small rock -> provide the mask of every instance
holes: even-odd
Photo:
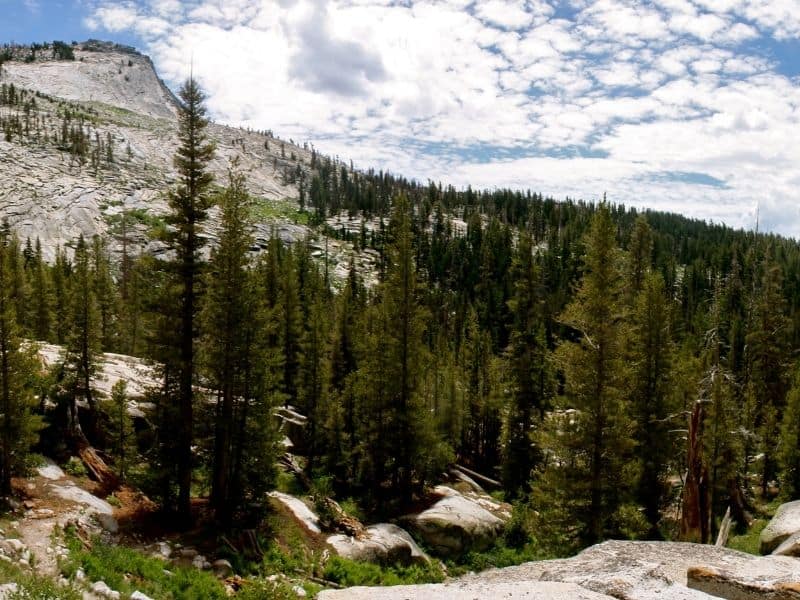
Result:
[[[96,519],[103,529],[110,533],[115,534],[119,532],[119,526],[117,521],[112,515],[104,513],[99,513],[96,515]]]
[[[157,545],[157,551],[162,557],[166,559],[170,558],[172,553],[172,549],[168,543],[164,542],[159,542]]]
[[[219,559],[213,562],[212,567],[215,576],[223,579],[228,577],[233,574],[233,569],[231,563],[227,560],[223,559]]]
[[[119,600],[120,596],[120,593],[116,591],[111,589],[104,581],[99,581],[94,583],[91,587],[91,591],[95,594],[99,596],[108,600]]]
[[[0,541],[0,544],[6,552],[8,554],[21,554],[25,550],[25,546],[21,540],[14,538],[4,540]]]
[[[82,568],[78,568],[75,574],[75,580],[78,581],[84,581],[86,577],[84,572]]]
[[[304,588],[296,584],[293,588],[294,593],[299,597],[303,598],[307,597],[307,594]]]
[[[153,599],[139,591],[135,591],[130,595],[130,600],[153,600]]]
[[[211,563],[203,556],[199,554],[192,559],[192,566],[199,570],[206,570],[211,568]]]
[[[181,558],[194,559],[198,554],[197,550],[193,548],[184,548],[179,551],[179,555]]]

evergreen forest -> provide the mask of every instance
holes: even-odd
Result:
[[[461,190],[366,170],[314,153],[311,174],[298,173],[301,210],[318,231],[376,253],[377,283],[369,286],[354,262],[345,279],[334,277],[325,258],[306,243],[284,244],[276,233],[266,249],[256,251],[251,234],[254,202],[234,161],[226,181],[214,181],[206,168],[216,151],[208,136],[203,92],[193,79],[182,86],[176,183],[165,191],[170,213],[154,233],[170,250],[157,256],[127,251],[124,213],[115,234],[125,249],[120,260],[112,259],[107,238],[76,239],[46,263],[39,240],[20,239],[6,223],[0,234],[0,482],[3,497],[12,496],[12,480],[28,472],[41,454],[63,462],[78,455],[93,478],[111,490],[124,481],[142,491],[179,532],[209,522],[218,538],[258,527],[269,510],[266,493],[279,487],[288,468],[323,510],[332,499],[373,523],[408,513],[456,466],[514,508],[501,542],[518,560],[566,555],[606,539],[682,540],[713,544],[727,511],[740,532],[746,531],[763,504],[800,495],[800,244],[792,239],[603,202],[559,201],[534,192]],[[133,421],[124,383],[102,398],[91,384],[103,352],[140,357],[156,368],[160,382],[145,394],[146,418]],[[304,446],[288,458],[278,412],[304,416]],[[37,359],[37,342],[61,345],[64,359],[45,371]],[[79,156],[89,142],[67,123],[59,140]],[[326,218],[344,214],[356,227],[336,229]],[[212,211],[217,220],[214,244],[205,234]],[[96,139],[95,159],[101,163],[103,139]],[[0,102],[17,102],[5,88]],[[16,122],[5,134],[28,126]]]

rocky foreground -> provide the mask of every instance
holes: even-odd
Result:
[[[780,556],[759,557],[724,548],[690,543],[610,541],[587,549],[574,558],[527,563],[519,566],[492,570],[458,579],[447,583],[379,588],[364,587],[322,592],[319,600],[455,600],[523,598],[531,600],[559,599],[594,600],[615,598],[619,600],[696,600],[718,598],[733,600],[800,600],[800,559]]]

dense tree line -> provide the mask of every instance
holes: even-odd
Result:
[[[345,281],[331,282],[328,265],[313,258],[308,243],[282,244],[276,235],[263,253],[251,253],[252,202],[235,164],[221,193],[214,188],[207,166],[215,150],[206,138],[202,93],[192,80],[181,91],[180,147],[175,160],[179,178],[169,195],[170,210],[163,238],[173,251],[159,257],[129,255],[124,230],[116,240],[78,240],[46,265],[38,241],[21,244],[6,227],[0,247],[0,396],[3,409],[2,485],[19,469],[39,427],[52,429],[38,448],[66,456],[78,446],[104,447],[118,477],[137,481],[187,526],[192,519],[192,496],[208,496],[219,522],[231,527],[260,503],[275,481],[274,466],[281,449],[274,413],[287,406],[308,417],[301,465],[312,482],[340,498],[354,497],[367,512],[396,512],[409,507],[448,466],[458,463],[500,481],[506,498],[529,510],[529,532],[557,531],[565,548],[616,536],[709,540],[727,507],[744,524],[756,498],[780,492],[791,498],[800,488],[798,444],[800,397],[795,364],[800,300],[800,248],[795,241],[605,203],[559,202],[532,193],[463,191],[412,182],[383,173],[361,172],[315,154],[305,204],[324,230],[326,218],[346,211],[361,222],[360,234],[325,230],[379,253],[380,283],[368,289],[352,261]],[[126,390],[120,385],[109,399],[99,399],[90,384],[101,351],[140,355],[159,364],[162,385],[150,391],[152,432],[134,432],[125,410]],[[27,338],[63,344],[65,360],[45,377],[37,377]],[[203,232],[212,204],[220,206],[219,236],[212,248],[205,248]],[[110,241],[122,244],[122,260],[110,260]]]

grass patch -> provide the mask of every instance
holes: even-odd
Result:
[[[76,536],[67,532],[66,540],[70,553],[69,559],[62,565],[62,573],[71,579],[80,567],[90,581],[103,581],[113,589],[120,592],[124,598],[137,590],[151,597],[167,600],[222,600],[227,597],[223,585],[210,573],[191,568],[169,567],[161,559],[149,557],[135,550],[121,546],[112,546],[95,539],[90,550],[85,549]]]
[[[354,561],[333,555],[326,563],[323,572],[324,579],[346,586],[356,586],[360,585],[375,586],[384,586],[429,583],[438,583],[444,580],[444,573],[438,563],[434,561],[426,565],[417,565],[405,566],[401,565],[383,566],[370,563]]]
[[[760,533],[765,528],[768,523],[768,519],[763,519],[759,518],[754,521],[746,533],[739,535],[734,535],[730,537],[727,546],[732,549],[755,555],[760,555]]]
[[[253,219],[257,222],[274,221],[289,221],[301,225],[308,225],[310,216],[308,212],[299,210],[298,206],[293,202],[286,200],[267,200],[262,198],[254,199],[252,212]]]
[[[4,596],[5,600],[81,600],[82,596],[76,589],[70,586],[62,586],[53,580],[24,571],[17,565],[0,560],[0,583],[16,583],[17,591]]]

